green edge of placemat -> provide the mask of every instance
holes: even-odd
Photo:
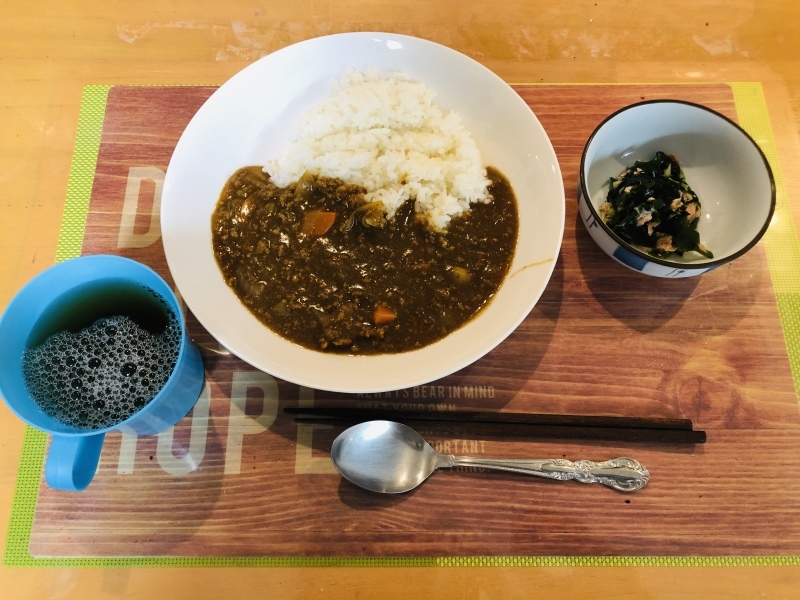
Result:
[[[108,94],[112,85],[91,85],[84,87],[81,104],[75,144],[66,195],[65,205],[56,254],[56,263],[80,256],[82,247],[86,222],[98,156]]]
[[[84,87],[76,136],[65,201],[65,205],[56,253],[56,263],[80,256],[99,149],[105,111],[110,85],[92,85]],[[38,495],[47,442],[47,434],[26,425],[17,476],[3,561],[4,566],[47,565],[30,555],[28,548]]]
[[[761,85],[753,83],[733,83],[732,87],[740,124],[757,142],[772,167],[776,190],[776,209],[772,222],[763,239],[790,363],[796,392],[800,395],[800,244],[794,228],[776,149]]]
[[[7,566],[82,567],[404,567],[444,566],[457,567],[540,567],[545,566],[602,567],[687,567],[800,566],[800,556],[709,556],[544,556],[540,557],[498,556],[362,558],[334,557],[148,557],[126,558],[34,558],[28,549],[40,484],[47,439],[47,435],[28,426],[24,436],[3,563]],[[796,390],[800,393],[800,244],[793,226],[763,93],[760,83],[738,82],[731,84],[740,124],[758,143],[772,166],[776,187],[776,210],[773,222],[764,238],[764,243]],[[56,256],[57,262],[80,255],[100,141],[109,85],[90,85],[84,89],[62,225]]]

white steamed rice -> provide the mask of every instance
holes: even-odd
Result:
[[[305,115],[298,125],[299,134],[287,149],[283,158],[266,163],[265,169],[277,185],[284,186],[298,180],[307,170],[316,175],[340,178],[348,183],[361,185],[367,189],[367,201],[383,201],[387,217],[391,218],[397,208],[410,198],[416,198],[416,211],[427,218],[435,228],[445,228],[452,217],[468,210],[471,203],[490,201],[489,184],[477,145],[455,112],[445,113],[433,103],[435,94],[423,84],[398,73],[384,78],[374,71],[348,71],[336,85],[331,95]]]

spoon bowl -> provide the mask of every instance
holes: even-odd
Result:
[[[574,480],[584,483],[600,483],[619,491],[628,492],[639,490],[648,483],[650,475],[644,466],[631,458],[621,457],[598,463],[584,460],[574,462],[562,459],[498,459],[445,455],[432,448],[418,432],[408,426],[395,422],[379,420],[360,423],[342,432],[334,441],[331,451],[333,464],[342,476],[351,482],[370,491],[395,494],[409,491],[417,487],[439,468],[469,466],[531,475],[558,480]]]
[[[351,427],[338,436],[334,441],[331,452],[333,463],[342,476],[359,486],[372,491],[384,493],[401,493],[414,489],[441,466],[441,455],[437,452],[414,430],[404,425],[388,421],[370,421]]]

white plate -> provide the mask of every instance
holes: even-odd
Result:
[[[193,117],[176,147],[167,172],[162,194],[161,227],[167,262],[182,297],[203,326],[232,353],[261,370],[288,381],[311,388],[342,392],[375,392],[405,388],[439,379],[477,360],[506,338],[529,313],[545,288],[556,263],[564,228],[564,189],[558,161],[547,134],[529,107],[506,83],[482,65],[449,48],[416,38],[386,33],[350,33],[312,39],[282,49],[248,66],[218,89]],[[211,239],[211,216],[224,183],[236,169],[279,157],[292,138],[298,117],[327,95],[345,67],[374,68],[383,73],[401,71],[426,84],[437,94],[436,102],[444,108],[456,110],[480,147],[485,164],[499,168],[510,180],[519,202],[520,236],[510,273],[493,301],[470,323],[433,345],[407,353],[364,357],[335,355],[305,349],[278,336],[259,322],[240,302],[222,278],[213,254]]]

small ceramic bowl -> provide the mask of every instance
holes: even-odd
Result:
[[[751,137],[733,121],[706,107],[681,101],[655,100],[635,104],[619,110],[604,120],[591,135],[583,152],[580,169],[579,206],[582,219],[591,236],[604,252],[626,267],[651,276],[675,278],[699,275],[740,257],[753,247],[767,230],[775,208],[775,186],[772,171],[763,153]],[[611,179],[638,161],[651,161],[658,150],[676,156],[688,183],[700,200],[702,212],[697,228],[703,245],[713,253],[713,258],[706,258],[696,252],[686,252],[682,257],[675,254],[666,259],[653,256],[645,249],[632,245],[613,232],[600,218],[599,207],[606,201]]]

